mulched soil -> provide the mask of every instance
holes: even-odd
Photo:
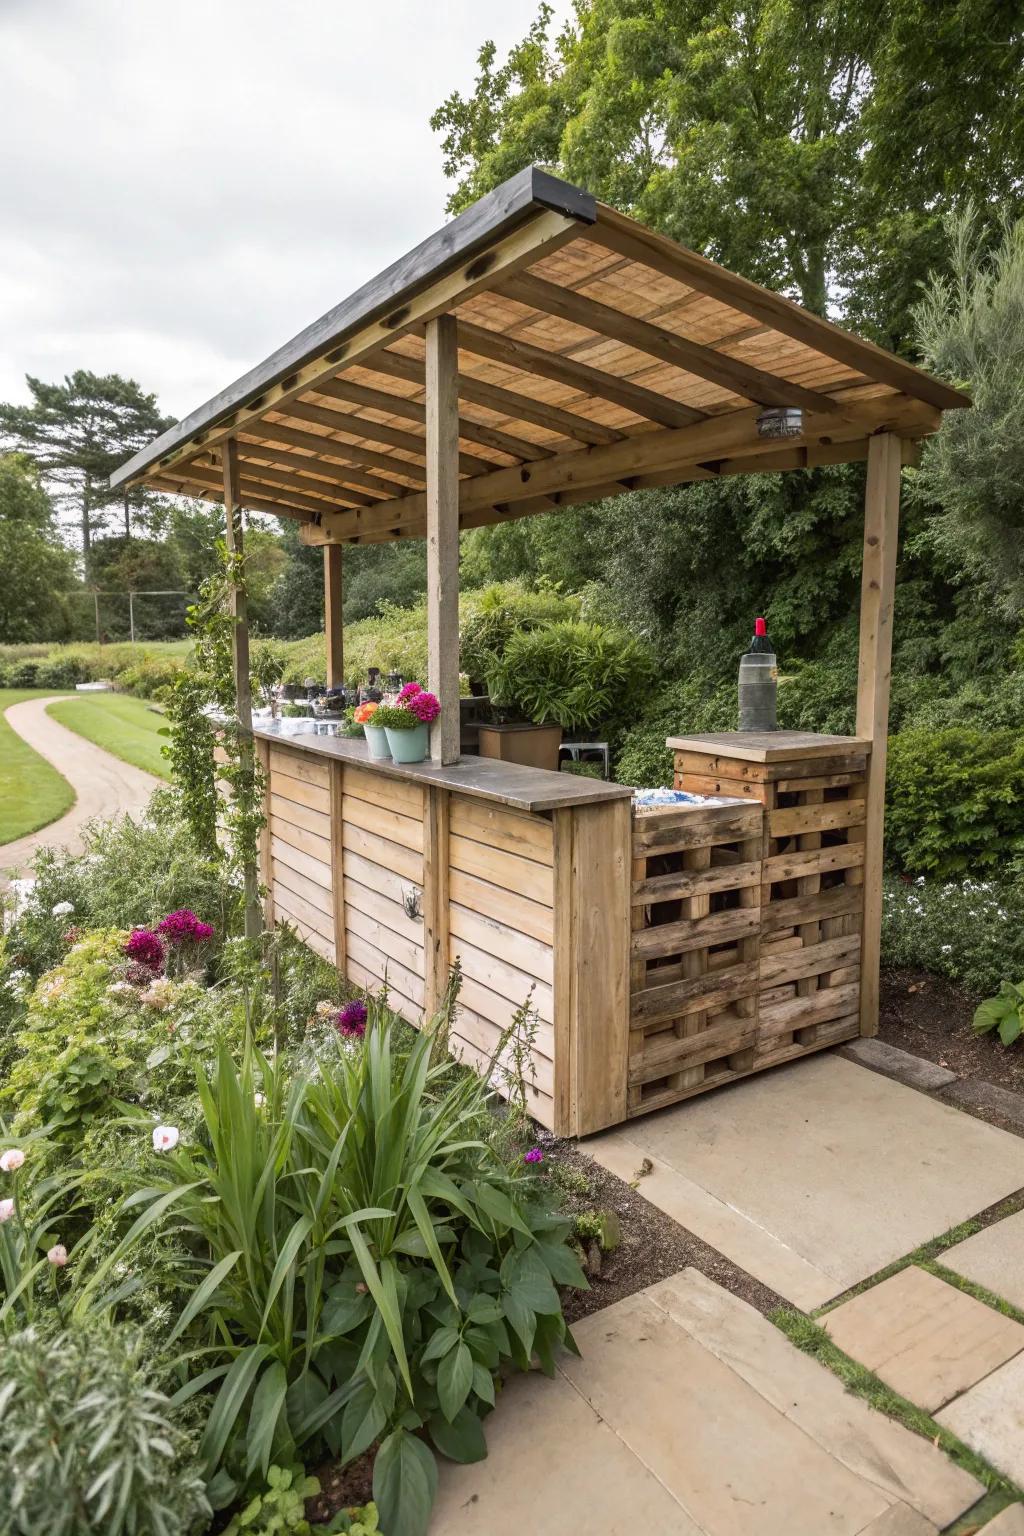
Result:
[[[948,1068],[962,1078],[978,1078],[1013,1092],[1024,1094],[1024,1046],[1003,1047],[994,1033],[977,1036],[972,1029],[972,1019],[978,1000],[947,981],[922,972],[894,971],[882,975],[879,1038],[887,1043]]]

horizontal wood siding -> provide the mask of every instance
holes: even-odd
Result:
[[[344,930],[348,979],[365,989],[377,991],[386,983],[392,1008],[416,1026],[421,1023],[425,1001],[425,971],[422,902],[424,881],[423,846],[424,793],[421,787],[346,765],[340,801],[342,823],[340,831]]]
[[[271,880],[271,908],[275,922],[287,922],[312,949],[333,964],[336,960],[330,780],[330,765],[284,747],[271,745],[267,754],[267,824],[264,834],[264,863]]]

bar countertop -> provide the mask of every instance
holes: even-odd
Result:
[[[461,756],[457,763],[443,767],[428,760],[417,764],[398,764],[391,760],[370,759],[365,739],[319,734],[312,730],[296,730],[292,722],[257,720],[253,724],[255,737],[304,752],[356,765],[387,776],[432,786],[502,804],[524,812],[539,813],[630,798],[633,792],[629,787],[575,775],[553,772],[471,755]]]

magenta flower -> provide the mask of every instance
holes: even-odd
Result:
[[[341,1035],[347,1038],[360,1039],[365,1035],[368,1013],[367,1006],[362,1000],[356,999],[345,1004],[335,1015],[335,1025]]]
[[[410,699],[422,692],[421,684],[411,681],[404,685],[398,694],[396,702],[401,705],[406,705]]]
[[[136,928],[131,931],[123,951],[129,960],[147,967],[151,972],[161,970],[165,956],[164,946],[157,934],[148,929]]]
[[[524,1154],[524,1162],[533,1165],[541,1163],[544,1155],[539,1147],[534,1146]]]
[[[439,716],[441,707],[437,697],[432,693],[424,690],[420,690],[404,702],[404,707],[410,711],[420,723],[430,724]]]
[[[166,915],[158,924],[157,931],[165,937],[167,941],[176,946],[188,942],[204,942],[213,937],[214,930],[211,925],[202,921],[189,909],[182,909]]]

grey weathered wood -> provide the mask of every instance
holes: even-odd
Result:
[[[326,656],[326,681],[329,688],[342,686],[344,681],[343,598],[342,546],[324,546],[324,592]]]
[[[243,576],[233,570],[229,589],[231,614],[234,621],[232,636],[233,667],[241,765],[250,771],[255,769],[246,595]],[[228,553],[239,566],[244,559],[241,496],[236,444],[229,442],[224,444],[222,461],[225,516],[225,539]],[[243,873],[245,896],[245,937],[257,937],[263,930],[263,916],[259,898],[259,875],[257,863],[246,862]]]
[[[445,765],[458,761],[460,745],[459,669],[459,496],[457,323],[453,315],[442,315],[426,324],[427,615],[428,685],[440,701],[441,712],[430,731],[431,759]]]
[[[532,214],[548,208],[589,226],[597,217],[594,197],[534,166],[529,166],[482,198],[336,306],[259,364],[152,442],[111,475],[112,489],[127,483],[200,432],[213,426],[257,395],[323,353],[340,344],[346,334],[366,324],[373,317],[402,308],[403,299],[524,222]]]
[[[791,731],[762,732],[725,732],[667,738],[666,745],[671,749],[716,755],[721,754],[754,762],[764,763],[811,757],[835,756],[847,752],[861,752],[870,747],[870,741],[864,738]]]
[[[369,760],[366,744],[362,739],[320,735],[312,731],[297,734],[285,728],[290,722],[258,720],[254,726],[256,736],[315,758],[340,759],[386,777],[404,779],[435,786],[533,813],[538,813],[631,797],[632,791],[626,786],[466,755],[450,766],[428,762],[406,765]]]

